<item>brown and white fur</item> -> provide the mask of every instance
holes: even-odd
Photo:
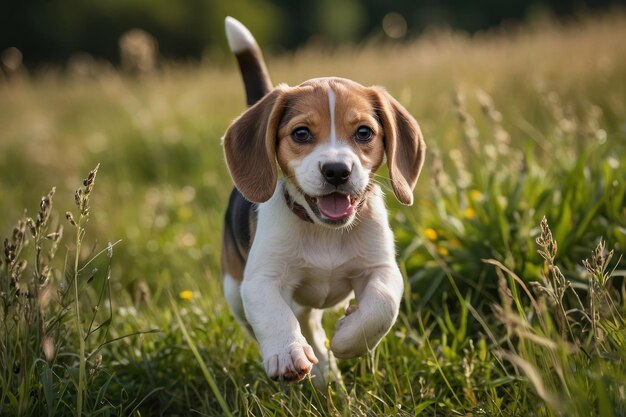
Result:
[[[230,125],[223,139],[226,161],[236,187],[232,192],[226,214],[223,238],[222,271],[226,298],[236,318],[251,331],[260,346],[265,370],[271,378],[283,381],[299,381],[312,371],[316,387],[324,387],[330,376],[339,377],[333,357],[351,358],[363,355],[375,347],[395,323],[403,290],[403,278],[396,263],[393,237],[381,189],[374,179],[375,172],[386,161],[394,194],[402,204],[413,204],[412,192],[423,164],[425,147],[418,124],[405,108],[380,87],[367,87],[343,78],[315,78],[293,87],[282,84],[272,89],[261,53],[252,35],[241,23],[230,17],[226,19],[226,32],[231,49],[238,59],[250,107]],[[328,350],[321,321],[323,310],[337,305],[354,296],[357,304],[349,307],[338,322]]]

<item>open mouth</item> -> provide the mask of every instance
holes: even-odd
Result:
[[[348,220],[356,211],[358,204],[357,198],[352,196],[336,192],[334,192],[323,196],[313,197],[304,194],[306,199],[313,212],[323,220],[329,220],[334,223],[342,223]]]

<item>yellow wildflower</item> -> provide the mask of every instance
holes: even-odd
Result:
[[[443,247],[439,247],[438,246],[437,251],[440,256],[448,256],[449,254],[449,250],[447,248]]]
[[[469,207],[465,209],[463,213],[464,217],[469,218],[467,219],[472,219],[476,217],[476,214],[474,209],[470,207]]]
[[[194,296],[193,292],[189,290],[184,290],[179,293],[179,295],[180,299],[185,300],[191,300]]]
[[[436,231],[432,228],[426,228],[424,231],[424,235],[427,239],[431,241],[435,241],[438,237],[438,235]]]
[[[477,190],[471,190],[469,193],[470,200],[475,202],[479,202],[483,201],[483,193]]]

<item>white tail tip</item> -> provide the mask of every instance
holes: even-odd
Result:
[[[229,45],[231,51],[236,54],[243,51],[253,49],[257,47],[256,41],[250,31],[240,22],[232,17],[228,16],[225,19],[225,30]]]

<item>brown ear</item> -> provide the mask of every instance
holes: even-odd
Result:
[[[416,121],[407,110],[382,88],[376,88],[378,115],[383,126],[385,148],[387,161],[392,187],[397,199],[404,205],[413,205],[413,191],[424,162],[425,151],[426,147],[420,128]]]
[[[266,201],[273,195],[277,181],[276,155],[275,151],[278,125],[283,111],[283,97],[286,90],[284,87],[277,87],[252,106],[231,124],[224,135],[223,143],[226,161],[235,185],[245,198],[250,201],[259,203]]]

